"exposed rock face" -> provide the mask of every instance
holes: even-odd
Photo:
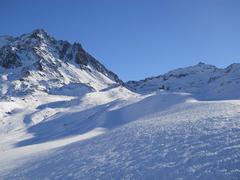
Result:
[[[5,68],[11,68],[18,67],[22,65],[21,61],[15,50],[10,46],[5,46],[5,47],[0,49],[0,65]]]
[[[44,91],[48,91],[53,88],[61,87],[71,83],[87,84],[93,89],[99,90],[103,88],[106,88],[112,84],[123,84],[116,74],[110,71],[93,57],[85,51],[79,43],[72,44],[66,41],[57,40],[50,36],[42,29],[37,29],[31,33],[25,34],[15,38],[7,36],[1,36],[0,41],[0,76],[7,76],[7,81],[1,82],[3,86],[7,86],[7,92],[13,91],[26,92],[21,88],[23,84],[27,84],[27,87],[33,90],[39,89],[43,89]],[[2,92],[1,94],[6,94]]]
[[[84,51],[79,43],[75,43],[73,46],[75,54],[75,61],[76,63],[81,65],[83,66],[87,66],[88,62],[89,64],[90,55],[89,57],[85,51]]]

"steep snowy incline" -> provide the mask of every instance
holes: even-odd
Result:
[[[94,58],[85,51],[79,43],[70,44],[68,41],[57,40],[50,36],[42,29],[38,29],[30,33],[14,38],[3,36],[0,39],[0,97],[9,96],[21,96],[35,92],[60,93],[71,88],[82,88],[88,92],[96,91],[113,86],[117,84],[122,84],[122,82],[117,75],[107,69]],[[61,88],[60,92],[56,91]]]
[[[127,82],[126,86],[130,89],[137,92],[142,93],[147,93],[159,90],[163,90],[173,92],[182,92],[191,93],[199,99],[204,100],[210,99],[210,100],[236,99],[240,99],[240,64],[233,64],[224,69],[220,69],[214,66],[201,63],[197,64],[197,65],[184,68],[177,69],[156,77],[148,78],[144,80],[138,81],[131,81]]]
[[[3,167],[0,171],[0,179],[42,179],[47,178],[52,179],[56,178],[61,179],[171,179],[239,179],[240,175],[240,104],[240,100],[216,101],[199,101],[195,100],[188,94],[159,92],[150,95],[132,97],[126,101],[116,101],[105,107],[104,111],[100,108],[93,110],[98,113],[91,117],[88,121],[102,122],[96,126],[106,129],[105,133],[99,136],[64,146],[52,149],[54,141],[42,142],[38,144],[20,147],[0,153],[0,166]],[[79,111],[78,117],[83,116],[87,112]],[[93,93],[95,97],[100,94]],[[45,148],[48,144],[49,148]]]

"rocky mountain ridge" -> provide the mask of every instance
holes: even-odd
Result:
[[[60,94],[67,94],[71,91],[70,95],[80,95],[87,92],[98,91],[104,90],[121,85],[136,93],[144,94],[159,90],[163,91],[191,93],[201,99],[205,96],[215,99],[229,99],[240,98],[240,68],[240,64],[236,63],[231,65],[226,68],[217,68],[216,66],[205,64],[201,62],[196,65],[184,68],[180,68],[158,76],[144,79],[139,81],[131,81],[124,83],[117,76],[84,50],[80,43],[74,43],[72,44],[67,41],[57,40],[49,35],[42,29],[37,29],[30,33],[24,34],[18,37],[4,36],[0,36],[0,94],[2,97],[9,96],[17,96],[37,92]]]
[[[0,36],[0,67],[1,95],[10,94],[14,94],[14,92],[25,93],[29,91],[34,91],[38,90],[48,92],[54,89],[72,86],[76,87],[76,84],[84,85],[93,90],[98,90],[109,87],[114,84],[122,84],[122,82],[117,75],[110,71],[103,65],[93,57],[85,51],[79,43],[74,43],[72,44],[66,41],[57,40],[49,35],[42,29],[38,29],[30,33],[24,34],[16,38],[9,36]]]

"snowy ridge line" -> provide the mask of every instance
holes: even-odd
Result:
[[[85,51],[79,43],[72,44],[66,41],[58,40],[50,36],[42,29],[37,29],[30,33],[14,38],[6,36],[2,36],[0,39],[0,92],[1,97],[10,96],[23,96],[27,94],[34,94],[35,92],[50,93],[56,92],[60,87],[62,91],[79,86],[80,90],[82,86],[88,87],[87,92],[103,89],[113,85],[121,85],[123,82],[119,79],[117,75],[110,71],[103,65],[93,57]]]
[[[130,81],[126,83],[126,86],[133,91],[144,94],[149,93],[155,91],[161,90],[173,92],[181,92],[190,93],[194,95],[194,97],[200,100],[204,100],[211,99],[211,100],[238,99],[240,98],[240,64],[236,63],[229,66],[223,69],[218,68],[212,65],[205,64],[201,62],[198,65],[192,66],[184,68],[180,68],[169,72],[163,75],[158,76],[144,79],[139,81]]]

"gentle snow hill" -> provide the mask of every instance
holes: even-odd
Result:
[[[42,123],[32,126],[29,131],[33,136],[17,143],[18,147],[0,152],[0,179],[110,179],[190,179],[211,179],[226,180],[230,179],[237,180],[240,176],[240,101],[196,101],[188,94],[159,92],[143,96],[129,96],[129,98],[106,103],[87,110],[81,110],[81,102],[77,101],[70,105],[56,104],[50,108],[66,108],[60,114],[48,118]],[[94,92],[89,94],[88,102],[93,102],[104,95]],[[110,92],[101,92],[103,93],[109,97]],[[70,107],[76,109],[69,112]],[[74,136],[65,136],[69,133]],[[14,137],[16,138],[17,130]]]
[[[212,65],[209,65],[202,63],[197,64],[197,65],[184,68],[180,68],[159,76],[148,78],[144,80],[136,81],[131,81],[127,82],[126,86],[130,89],[136,92],[141,93],[147,93],[152,92],[158,90],[164,90],[172,92],[185,92],[193,94],[197,98],[201,100],[205,100],[209,99],[213,100],[224,99],[240,99],[240,64],[236,63],[231,65],[224,69],[218,68]]]

